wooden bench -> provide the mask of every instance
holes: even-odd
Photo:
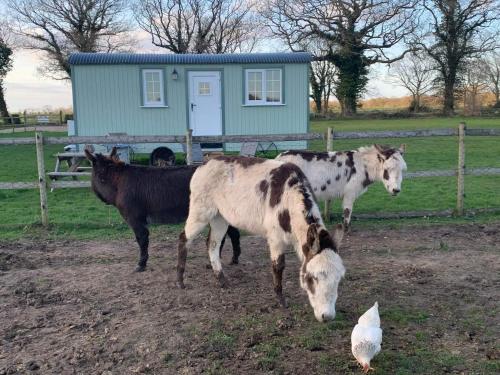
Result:
[[[87,172],[93,168],[91,167],[81,166],[81,163],[86,159],[85,152],[62,152],[57,154],[56,155],[56,164],[54,172],[49,172],[48,175],[50,179],[55,180],[62,178],[70,177],[75,180],[82,176],[91,176],[91,172]],[[68,171],[62,171],[60,170],[62,162],[66,162],[68,166]]]

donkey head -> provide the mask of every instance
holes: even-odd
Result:
[[[393,148],[376,144],[375,147],[378,153],[378,158],[382,166],[379,178],[383,183],[387,191],[394,196],[398,194],[401,190],[401,185],[403,177],[403,173],[407,168],[406,164],[403,158],[403,155],[405,151],[405,145],[403,144],[398,148]]]
[[[115,149],[114,147],[109,156],[104,156],[101,154],[93,154],[87,149],[84,150],[86,156],[92,165],[92,175],[91,184],[93,190],[99,199],[108,204],[114,204],[116,196],[117,190],[115,175],[116,168],[124,164],[118,160],[116,147]]]
[[[315,316],[318,321],[326,321],[335,318],[335,306],[338,294],[338,286],[341,279],[346,272],[341,259],[337,252],[338,247],[341,241],[344,231],[343,225],[338,225],[334,231],[333,236],[321,225],[315,223],[308,226],[307,241],[302,247],[303,255],[304,255],[300,275],[300,283],[302,288],[306,291]]]

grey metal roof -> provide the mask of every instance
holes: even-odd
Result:
[[[140,53],[136,54],[132,53],[74,53],[70,55],[69,62],[72,65],[105,65],[128,64],[224,64],[271,63],[310,63],[312,56],[309,52],[296,52],[294,53],[255,53],[233,54],[148,54]]]

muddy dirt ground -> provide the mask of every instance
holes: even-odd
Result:
[[[258,374],[262,373],[291,374],[330,374],[361,373],[350,353],[350,333],[359,316],[378,299],[384,333],[382,352],[372,363],[376,374],[483,374],[499,372],[500,224],[489,224],[416,229],[354,230],[344,241],[340,252],[348,272],[339,289],[336,320],[327,324],[315,321],[306,296],[299,287],[297,258],[291,251],[287,256],[284,287],[289,306],[287,310],[278,308],[273,294],[270,264],[264,239],[250,236],[241,238],[243,251],[239,265],[229,266],[230,246],[226,245],[223,257],[230,288],[222,290],[216,287],[201,237],[187,260],[186,290],[175,289],[176,238],[156,237],[151,242],[149,267],[145,273],[132,273],[137,259],[136,243],[132,240],[104,242],[30,242],[0,243],[0,374],[30,373],[51,374],[126,374],[141,373],[164,374]]]

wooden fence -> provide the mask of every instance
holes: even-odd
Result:
[[[25,130],[29,127],[44,125],[65,125],[65,115],[61,110],[57,113],[45,114],[29,114],[25,111],[22,113],[16,114],[12,114],[8,117],[0,117],[0,130],[5,129],[11,129],[12,133],[17,129],[23,129]]]
[[[40,192],[41,218],[44,226],[48,226],[47,188],[81,188],[90,186],[90,181],[46,181],[46,176],[43,145],[52,144],[123,144],[152,143],[185,143],[187,152],[186,161],[190,163],[192,158],[190,146],[194,143],[223,143],[230,142],[235,143],[254,142],[318,140],[326,140],[326,151],[333,150],[333,140],[348,139],[398,138],[449,136],[456,136],[458,143],[458,159],[457,168],[453,170],[431,170],[406,173],[404,178],[443,177],[457,177],[457,197],[455,210],[437,211],[425,211],[382,214],[372,214],[356,215],[356,217],[365,218],[436,216],[447,216],[455,214],[460,216],[464,214],[464,175],[500,175],[500,168],[483,168],[465,169],[465,149],[464,140],[466,136],[500,136],[500,129],[466,129],[464,122],[455,128],[402,131],[337,132],[329,127],[326,134],[320,133],[293,134],[254,135],[192,136],[191,129],[183,136],[99,136],[91,137],[83,136],[61,137],[43,137],[42,132],[37,132],[34,138],[0,138],[0,146],[4,145],[35,144],[37,156],[38,182],[0,182],[0,189],[25,189],[38,188]],[[325,203],[325,216],[330,218],[330,202]],[[476,210],[472,212],[485,211],[489,210]]]

